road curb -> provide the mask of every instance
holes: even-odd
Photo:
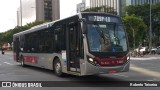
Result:
[[[160,57],[147,57],[149,58],[143,57],[136,57],[138,58],[134,57],[136,58],[131,57],[130,59],[133,60],[160,60]]]

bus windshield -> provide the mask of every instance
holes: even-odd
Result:
[[[99,22],[94,22],[92,23],[88,23],[88,28],[87,32],[88,44],[90,52],[123,52],[127,51],[127,45],[125,32],[122,24],[118,24],[109,22],[97,23]]]

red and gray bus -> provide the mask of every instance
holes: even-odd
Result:
[[[99,74],[107,74],[112,73],[127,72],[129,71],[130,61],[128,45],[127,41],[127,37],[125,29],[120,17],[116,15],[113,15],[105,13],[82,12],[67,18],[47,23],[33,27],[31,29],[23,31],[13,35],[14,47],[13,45],[14,59],[15,61],[21,63],[22,66],[28,65],[48,69],[52,70],[57,74],[55,75],[61,76],[65,73],[67,74],[71,74],[79,76]]]

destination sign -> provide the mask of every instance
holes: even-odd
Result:
[[[106,22],[115,22],[119,23],[120,21],[118,17],[114,17],[106,16],[96,16],[98,15],[94,16],[96,15],[90,15],[92,16],[88,16],[87,20],[88,18],[88,21],[93,21]]]

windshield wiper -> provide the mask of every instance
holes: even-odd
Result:
[[[114,26],[113,30],[114,28],[114,38],[116,42],[116,45],[119,45],[119,39],[116,33],[117,31],[118,33],[118,29],[116,29],[117,24],[115,23],[113,23],[113,28]]]
[[[96,25],[97,26],[97,28],[95,27],[96,31],[98,32],[99,35],[104,40],[104,44],[106,44],[106,39],[105,40],[104,31],[100,28],[99,24],[97,22],[94,22],[94,25]],[[97,28],[99,28],[97,29]]]

